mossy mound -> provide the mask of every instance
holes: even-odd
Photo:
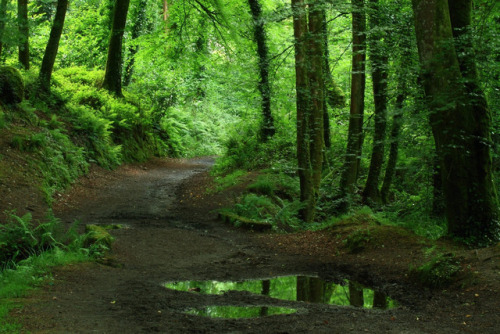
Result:
[[[104,227],[96,225],[86,225],[85,229],[86,235],[84,243],[84,247],[88,248],[93,245],[96,246],[100,245],[104,246],[109,249],[113,243],[114,239]]]
[[[24,83],[21,75],[19,71],[13,67],[7,66],[0,66],[0,102],[7,104],[16,104],[22,102],[24,95]]]

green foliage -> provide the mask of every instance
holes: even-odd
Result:
[[[366,246],[371,240],[371,234],[369,229],[362,229],[364,230],[359,230],[352,233],[343,241],[348,250],[352,253],[357,253],[363,250]]]
[[[417,268],[410,268],[412,273],[424,285],[433,288],[442,288],[452,283],[455,278],[462,269],[460,260],[450,253],[443,253],[439,252],[433,256],[435,252],[435,248],[430,248],[427,253],[427,257],[432,257],[425,263]]]
[[[236,170],[224,176],[219,176],[215,178],[216,188],[215,187],[215,192],[219,192],[227,188],[235,185],[239,183],[244,176],[247,175],[247,172],[242,170]]]
[[[230,216],[234,215],[250,221],[271,223],[274,229],[289,231],[301,228],[302,224],[298,216],[298,212],[302,208],[302,204],[296,200],[298,193],[298,183],[296,179],[281,173],[279,174],[265,174],[259,175],[256,181],[248,186],[247,190],[251,192],[243,195],[239,200],[232,208],[222,210]],[[237,170],[224,178],[230,181],[242,173],[247,173]],[[235,222],[238,227],[237,218]]]
[[[39,254],[55,247],[62,246],[64,241],[63,234],[58,220],[50,216],[48,222],[35,226],[32,221],[30,213],[20,217],[13,214],[9,214],[7,224],[0,224],[0,267],[5,267],[11,263],[15,263],[28,258],[28,257]]]

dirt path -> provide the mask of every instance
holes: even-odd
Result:
[[[106,264],[92,263],[62,268],[55,271],[55,282],[28,299],[27,306],[16,314],[27,330],[33,333],[333,333],[498,333],[498,283],[486,287],[487,291],[441,292],[437,295],[413,286],[401,273],[394,258],[388,262],[372,260],[363,255],[340,256],[320,256],[311,252],[302,255],[288,247],[281,249],[275,236],[235,229],[218,221],[214,209],[231,201],[239,190],[229,190],[221,194],[205,195],[205,188],[210,181],[206,173],[212,162],[209,158],[184,161],[174,160],[160,160],[143,165],[130,166],[89,181],[76,188],[56,206],[56,213],[65,223],[77,219],[86,224],[123,224],[125,228],[112,231],[117,240]],[[351,277],[375,285],[399,301],[400,307],[390,310],[372,310],[274,299],[245,292],[232,292],[222,295],[209,295],[171,290],[160,286],[165,281],[196,280],[235,280],[270,277],[290,274],[313,274],[329,279]],[[274,305],[298,308],[298,313],[249,319],[214,319],[181,313],[187,308],[208,305]],[[486,289],[483,284],[476,289]]]

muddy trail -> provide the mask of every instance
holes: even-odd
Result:
[[[407,268],[411,255],[411,247],[399,253],[388,246],[378,252],[345,255],[325,253],[327,246],[322,240],[307,234],[293,235],[280,235],[237,229],[218,220],[214,210],[233,201],[242,189],[234,188],[215,194],[207,194],[210,178],[207,172],[213,162],[209,157],[189,160],[157,160],[146,164],[124,167],[115,172],[89,178],[62,197],[55,209],[55,214],[68,224],[77,219],[83,224],[119,224],[123,227],[110,232],[116,239],[111,252],[102,261],[59,268],[54,271],[54,281],[25,300],[26,306],[13,314],[23,325],[26,332],[39,333],[355,333],[496,333],[498,329],[498,283],[479,284],[470,290],[430,291],[413,284],[400,268]],[[397,307],[385,310],[280,299],[247,291],[229,291],[219,294],[204,294],[197,290],[183,291],[165,288],[164,283],[191,280],[235,281],[278,277],[287,275],[308,275],[336,282],[349,278],[371,286],[397,300]],[[239,319],[215,318],[189,313],[185,310],[228,305],[236,307],[257,307],[261,316]],[[273,306],[291,310],[291,314],[268,315]]]

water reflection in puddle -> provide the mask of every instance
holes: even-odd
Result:
[[[231,318],[235,319],[250,318],[255,318],[259,317],[283,314],[289,314],[296,313],[297,309],[292,308],[268,306],[208,306],[200,308],[192,308],[188,309],[183,313],[214,318]]]
[[[381,293],[365,287],[355,282],[345,280],[344,284],[336,284],[332,282],[327,282],[317,277],[305,276],[284,276],[275,278],[254,280],[236,281],[190,281],[170,282],[163,284],[167,288],[182,291],[189,291],[194,293],[213,294],[222,294],[228,291],[247,291],[251,293],[265,295],[274,298],[291,301],[302,301],[320,303],[335,305],[350,305],[358,307],[387,309],[396,307],[395,301]]]

